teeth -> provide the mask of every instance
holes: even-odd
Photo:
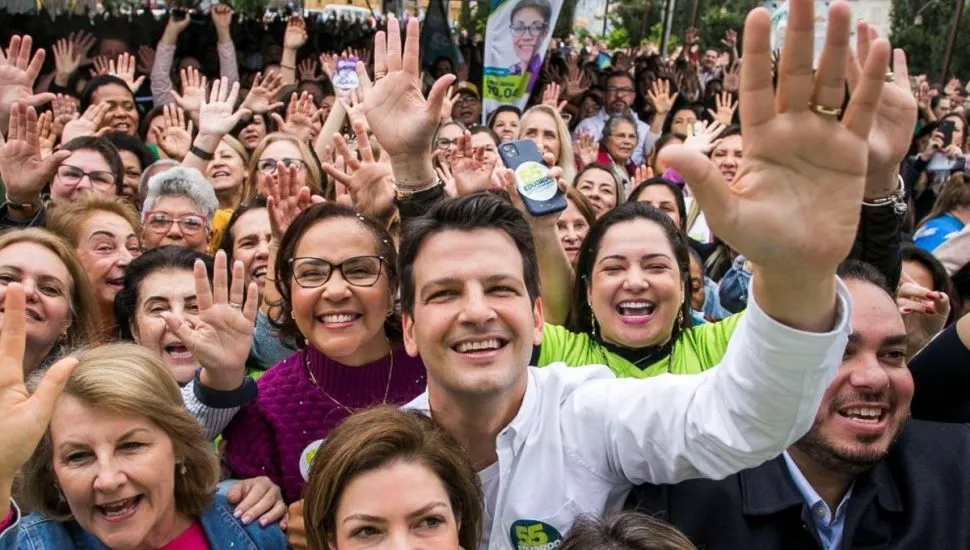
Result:
[[[127,499],[109,504],[99,505],[105,516],[110,518],[115,517],[122,516],[128,513],[134,508],[137,503],[138,499],[137,497]]]
[[[646,308],[652,305],[648,302],[637,302],[630,301],[626,302],[620,303],[620,307],[635,309],[640,308]]]
[[[28,309],[26,311],[26,315],[32,319],[37,321],[41,321],[39,314],[38,314],[32,310]]]
[[[355,314],[331,314],[329,315],[324,315],[322,320],[326,323],[343,323],[353,321],[359,316]]]
[[[638,316],[643,316],[652,314],[657,307],[652,302],[640,301],[628,301],[620,303],[617,307],[618,310],[621,315]]]
[[[846,417],[858,421],[866,423],[877,423],[883,414],[882,410],[878,408],[860,407],[847,409],[840,414]]]
[[[458,344],[457,348],[456,348],[459,353],[463,353],[471,351],[491,350],[498,349],[501,345],[498,339],[487,339],[489,340],[479,341],[465,342]]]

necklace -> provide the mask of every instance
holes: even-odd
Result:
[[[310,382],[325,396],[349,414],[354,414],[354,411],[335,398],[319,385],[312,371],[310,360],[309,346],[304,350],[305,364]],[[388,346],[391,350],[390,355],[390,366],[383,399],[381,404],[387,404],[390,385],[393,374],[394,360],[393,350],[388,340]]]

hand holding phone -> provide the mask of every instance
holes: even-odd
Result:
[[[499,149],[499,154],[506,166],[514,171],[517,191],[528,211],[533,216],[538,217],[566,210],[567,205],[565,195],[559,190],[557,180],[548,176],[549,170],[543,162],[542,156],[535,143],[531,140],[522,140],[500,144]]]
[[[953,140],[953,134],[955,127],[954,119],[947,119],[939,122],[938,130],[943,136],[943,149],[952,144]]]

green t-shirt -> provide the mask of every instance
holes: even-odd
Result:
[[[570,366],[580,366],[598,364],[606,364],[618,378],[645,378],[667,373],[668,357],[662,358],[642,370],[626,359],[612,352],[585,333],[579,334],[570,331],[561,326],[546,324],[543,330],[543,338],[537,366],[543,367],[556,362],[563,362]],[[696,374],[715,366],[720,362],[727,348],[728,342],[743,312],[721,321],[692,327],[682,333],[673,348],[673,360],[669,371],[674,374]]]

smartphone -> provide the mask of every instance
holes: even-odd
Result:
[[[184,20],[187,15],[187,10],[180,8],[171,10],[171,16],[173,20],[179,21]]]
[[[943,139],[944,147],[950,145],[952,141],[952,137],[955,126],[954,120],[948,119],[940,122],[937,129],[939,132],[943,134]]]
[[[356,72],[356,64],[359,58],[351,56],[346,58],[342,57],[338,58],[336,65],[336,71],[333,78],[333,85],[339,90],[349,91],[357,89],[359,85],[358,76]]]
[[[515,173],[517,190],[529,213],[534,216],[538,217],[566,210],[567,204],[565,196],[559,189],[555,179],[548,177],[548,169],[543,162],[542,156],[535,142],[531,140],[522,140],[500,144],[498,151],[503,163]]]

